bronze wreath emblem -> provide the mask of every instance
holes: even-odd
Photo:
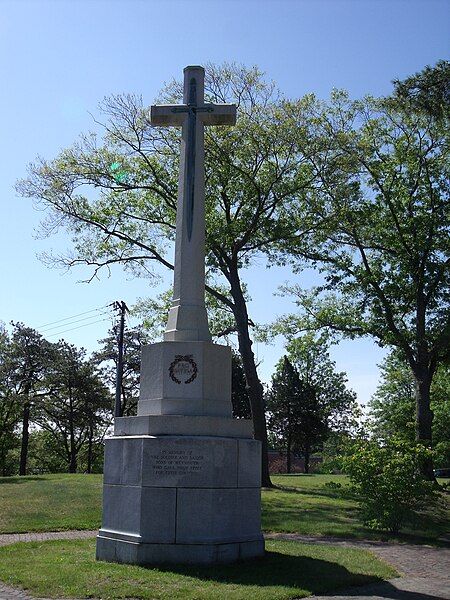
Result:
[[[172,363],[170,364],[169,371],[170,378],[177,384],[181,384],[183,382],[175,375],[175,368],[179,363],[184,362],[189,363],[192,368],[192,372],[190,376],[184,383],[188,384],[195,380],[197,376],[198,372],[198,368],[196,363],[193,358],[193,355],[176,355]]]

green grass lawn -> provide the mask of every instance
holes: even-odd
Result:
[[[292,599],[355,585],[361,585],[396,576],[396,571],[367,551],[321,545],[316,546],[283,541],[268,541],[266,557],[247,561],[244,568],[241,564],[209,567],[191,566],[161,566],[157,568],[149,568],[100,562],[95,561],[94,539],[72,541],[60,541],[23,543],[0,548],[0,579],[10,585],[22,587],[35,595],[56,598],[74,597],[78,598],[95,597],[104,599],[125,598],[155,599],[162,598],[193,600],[220,598],[231,600],[261,600]]]
[[[98,528],[101,518],[102,475],[66,474],[50,475],[0,478],[0,532],[56,531],[76,529],[80,530]]]
[[[101,475],[81,475],[58,474],[26,477],[0,478],[0,532],[16,532],[79,529],[95,529],[100,525],[102,480]],[[358,520],[358,506],[347,490],[347,477],[336,475],[280,475],[272,477],[277,489],[266,489],[262,491],[262,522],[264,531],[301,533],[299,534],[365,538],[380,538],[383,534],[366,529]],[[418,541],[432,541],[449,531],[449,511],[442,507],[422,516],[414,530],[406,531],[402,538]],[[342,487],[336,490],[326,485],[330,482],[341,483]]]

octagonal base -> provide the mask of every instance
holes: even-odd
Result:
[[[101,560],[138,564],[165,563],[220,563],[258,556],[264,554],[264,542],[260,529],[260,442],[247,438],[217,437],[210,436],[128,435],[106,439],[103,496],[103,518],[97,541],[97,558]]]

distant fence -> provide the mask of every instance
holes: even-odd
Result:
[[[271,474],[282,473],[287,473],[287,457],[285,452],[269,451],[268,455],[269,463],[269,470]],[[298,457],[292,454],[291,457],[291,473],[304,473],[305,462],[303,458]],[[314,472],[322,462],[322,456],[311,456],[309,463],[310,465],[310,472]]]

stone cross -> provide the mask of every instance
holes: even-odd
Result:
[[[182,134],[177,207],[173,300],[164,337],[165,341],[211,341],[205,305],[205,210],[204,206],[205,194],[204,169],[204,125],[233,125],[236,121],[236,106],[229,104],[218,105],[204,103],[204,69],[200,66],[189,66],[184,69],[183,105],[159,105],[151,107],[151,124],[155,126],[182,126]]]

